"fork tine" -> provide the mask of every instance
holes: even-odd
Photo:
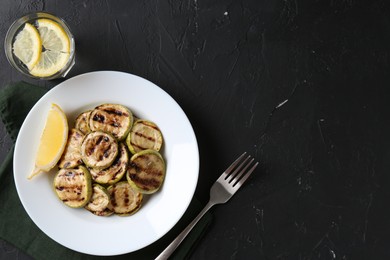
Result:
[[[220,177],[221,178],[225,179],[230,175],[233,170],[245,155],[247,153],[245,152],[237,158],[223,173]]]
[[[260,163],[256,162],[251,168],[241,179],[239,178],[237,178],[237,180],[233,185],[234,188],[237,189],[241,187],[242,185],[249,177],[258,165]],[[244,173],[246,169],[253,161],[253,158],[249,164],[240,172],[239,177]]]
[[[243,162],[240,163],[234,171],[234,172],[230,174],[230,175],[225,178],[225,179],[229,179],[228,182],[229,183],[230,183],[235,179],[237,174],[246,163],[251,157],[249,154],[248,157],[245,158]]]
[[[233,187],[234,186],[236,182],[237,183],[241,176],[245,173],[247,169],[254,160],[254,158],[253,158],[247,163],[246,163],[250,157],[249,155],[246,160],[241,164],[239,169],[236,170],[237,172],[235,176],[232,176],[231,181],[230,179],[229,183],[232,183]],[[245,167],[242,170],[240,169],[243,167]],[[242,171],[239,172],[237,171],[240,170]]]

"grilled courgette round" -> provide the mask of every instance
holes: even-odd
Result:
[[[74,128],[69,131],[67,143],[64,151],[57,165],[61,168],[73,168],[78,166],[82,164],[83,162],[81,158],[81,154],[80,149],[84,136],[82,132]]]
[[[89,126],[89,119],[91,112],[91,110],[89,110],[82,113],[76,118],[75,123],[75,128],[76,128],[82,132],[83,134],[87,134],[92,131],[91,130]]]
[[[164,180],[165,176],[165,163],[163,158],[160,153],[154,150],[145,150],[140,152],[133,155],[130,160],[129,166],[127,172],[126,177],[130,185],[135,189],[142,193],[146,194],[150,194],[156,192],[161,186]]]
[[[79,166],[78,168],[72,169],[60,169],[56,175],[54,179],[54,188],[57,195],[60,200],[68,206],[74,208],[78,208],[83,207],[89,202],[92,193],[91,178],[89,171],[83,166]]]
[[[124,216],[130,215],[138,211],[142,204],[143,197],[142,193],[139,192],[131,187],[129,183],[125,181],[121,181],[110,186],[107,189],[111,199],[110,203],[108,206],[112,211],[119,215]]]
[[[143,150],[152,149],[158,151],[160,150],[163,143],[163,139],[162,134],[160,130],[156,124],[150,121],[146,120],[136,120],[126,139],[126,143],[130,151],[130,152],[134,154]]]
[[[92,189],[92,195],[89,202],[86,204],[85,209],[98,216],[108,216],[114,213],[111,211],[108,207],[108,206],[110,202],[110,196],[107,190],[102,186],[98,184],[93,184]]]
[[[119,152],[116,158],[110,167],[106,168],[102,170],[90,168],[90,172],[93,180],[98,183],[103,184],[108,184],[110,185],[115,183],[119,181],[124,175],[126,173],[127,167],[129,160],[129,156],[126,147],[123,143],[119,143]]]
[[[103,104],[92,110],[89,119],[89,126],[92,131],[101,131],[106,132],[111,134],[120,141],[126,138],[133,124],[133,117],[132,112],[123,105],[115,104]]]
[[[115,138],[109,134],[99,131],[95,131],[97,132],[92,132],[86,135],[82,143],[81,148],[81,153],[82,159],[87,166],[93,168],[99,169],[103,169],[108,167],[112,164],[116,157],[118,153],[118,144]]]

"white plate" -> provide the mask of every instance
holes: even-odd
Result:
[[[67,80],[53,88],[38,101],[29,113],[22,126],[16,142],[14,157],[14,175],[17,191],[24,207],[30,217],[41,230],[54,240],[66,247],[79,252],[95,255],[115,255],[127,253],[140,249],[156,241],[170,230],[179,220],[187,208],[193,196],[197,184],[199,168],[199,153],[195,134],[188,119],[183,111],[174,99],[156,85],[140,77],[120,72],[104,71],[84,74]],[[162,154],[166,161],[167,165],[166,177],[161,190],[154,194],[146,196],[143,205],[139,211],[132,216],[124,217],[115,216],[105,217],[98,217],[83,209],[72,209],[63,204],[56,196],[53,190],[52,185],[54,170],[48,174],[41,174],[28,181],[27,177],[32,171],[40,136],[46,119],[46,115],[52,102],[57,103],[67,114],[69,122],[72,126],[77,115],[102,103],[116,103],[125,105],[138,117],[154,121],[162,131],[164,139],[164,146]]]

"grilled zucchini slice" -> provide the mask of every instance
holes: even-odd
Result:
[[[76,118],[75,123],[75,128],[81,131],[84,135],[89,133],[91,130],[89,126],[89,119],[91,112],[91,110],[89,110],[82,113]]]
[[[83,162],[81,158],[81,154],[80,149],[84,136],[82,132],[74,128],[69,131],[67,143],[64,151],[57,165],[61,168],[73,168],[78,166],[82,164]]]
[[[102,186],[98,184],[93,184],[92,189],[92,195],[90,201],[86,204],[85,209],[98,216],[108,216],[114,213],[111,211],[108,207],[108,206],[110,202],[110,196],[107,190]]]
[[[119,143],[119,152],[116,158],[110,167],[100,170],[91,168],[90,171],[93,180],[98,183],[103,184],[108,184],[110,185],[115,183],[119,181],[124,175],[126,173],[127,167],[129,160],[129,156],[126,147],[123,143]]]
[[[89,120],[89,126],[92,131],[101,131],[106,132],[111,134],[120,141],[126,138],[133,124],[133,117],[132,112],[123,105],[115,104],[102,104],[93,109],[90,115]]]
[[[60,169],[56,175],[54,179],[54,188],[57,195],[60,200],[69,207],[76,208],[84,207],[89,201],[92,193],[91,178],[89,171],[83,166],[79,166],[78,168],[72,169]]]
[[[156,192],[161,186],[164,180],[165,176],[165,163],[163,158],[160,153],[154,150],[145,150],[135,154],[131,157],[129,165],[127,172],[126,177],[130,185],[135,189],[142,193],[146,194],[150,194]]]
[[[81,148],[81,153],[82,159],[87,166],[92,168],[103,169],[108,167],[112,164],[116,157],[118,153],[118,144],[115,138],[109,134],[104,132],[96,131],[97,132],[92,132],[86,135],[82,143]]]
[[[145,120],[136,120],[133,125],[133,126],[126,139],[126,143],[130,151],[130,152],[134,154],[143,150],[152,149],[158,151],[160,150],[163,143],[163,139],[162,134],[157,125],[151,121]]]
[[[142,204],[143,197],[142,193],[138,192],[137,190],[133,189],[127,181],[122,181],[109,186],[107,189],[111,199],[110,203],[108,207],[115,213],[119,215],[124,216],[130,215],[138,211]]]

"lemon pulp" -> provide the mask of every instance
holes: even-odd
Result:
[[[56,73],[62,69],[67,63],[69,59],[70,55],[70,40],[64,29],[57,23],[49,19],[39,19],[36,21],[37,27],[42,41],[43,49],[41,57],[39,61],[30,71],[31,74],[38,77],[47,77],[52,75]]]
[[[56,73],[62,69],[66,64],[69,58],[70,54],[69,53],[65,53],[54,51],[46,50],[41,54],[41,58],[39,61],[30,71],[31,74],[38,77],[47,77],[52,75]]]
[[[65,148],[68,136],[68,124],[67,119],[65,114],[62,110],[58,105],[53,103],[49,111],[46,121],[45,125],[40,141],[35,161],[35,168],[32,174],[28,178],[30,179],[41,172],[47,172],[51,170],[56,165],[60,158]]]
[[[39,32],[41,38],[43,47],[47,50],[54,51],[65,52],[70,53],[70,40],[64,29],[56,22],[49,19],[39,19],[35,22],[37,23],[37,28]]]
[[[16,35],[15,40],[13,44],[13,51],[16,57],[26,65],[29,70],[33,68],[37,64],[40,59],[42,49],[42,45],[40,36],[37,29],[32,25],[30,23],[26,23],[21,31]]]

